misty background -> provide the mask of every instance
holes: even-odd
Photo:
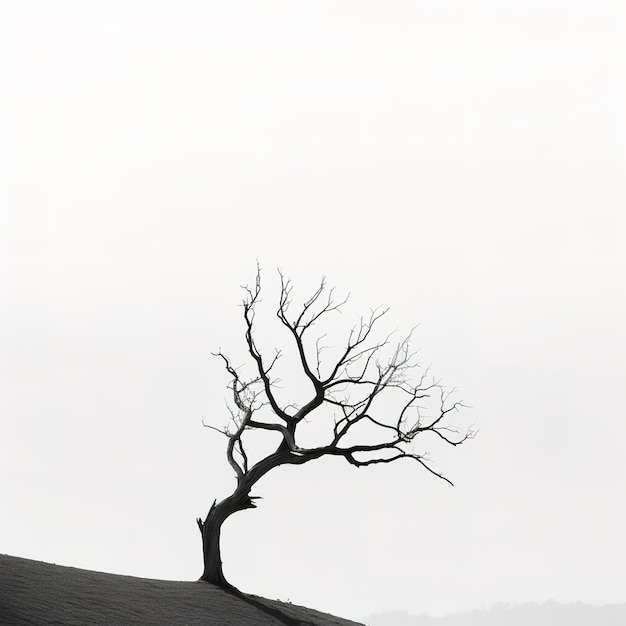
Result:
[[[264,269],[266,315],[272,316],[278,265],[294,279],[296,301],[310,295],[323,275],[351,298],[332,332],[347,333],[357,314],[377,305],[391,306],[386,329],[418,327],[415,337],[425,364],[473,408],[460,416],[480,429],[479,437],[455,450],[433,450],[432,463],[456,484],[454,489],[411,463],[357,469],[331,460],[276,471],[257,485],[260,507],[227,520],[222,549],[226,577],[244,591],[354,618],[390,610],[442,615],[503,602],[623,603],[626,568],[624,361],[626,338],[624,168],[626,7],[618,1],[342,2],[55,2],[2,0],[0,4],[0,364],[0,552],[66,565],[153,578],[193,580],[201,575],[201,542],[195,520],[234,486],[222,438],[201,423],[225,424],[226,377],[212,350],[243,354],[240,284],[253,282],[257,258]]]

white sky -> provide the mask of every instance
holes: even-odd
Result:
[[[103,571],[169,579],[196,579],[201,573],[200,537],[194,519],[234,486],[221,437],[200,425],[202,416],[219,426],[226,421],[222,370],[209,353],[219,347],[236,355],[243,341],[239,285],[253,279],[256,257],[266,270],[267,302],[280,264],[305,296],[322,274],[353,297],[339,322],[348,328],[354,314],[381,303],[392,307],[388,324],[409,330],[416,322],[423,359],[474,408],[463,417],[480,427],[479,437],[458,450],[433,451],[433,463],[457,484],[453,489],[410,463],[358,470],[331,460],[280,470],[257,485],[262,506],[229,519],[224,530],[225,574],[242,589],[358,619],[376,610],[449,613],[502,601],[623,602],[626,573],[625,420],[622,390],[626,373],[625,214],[626,7],[617,0],[342,2],[39,2],[3,0],[0,11],[0,552]]]

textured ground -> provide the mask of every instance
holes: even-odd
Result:
[[[105,624],[125,626],[144,625],[270,626],[286,624],[292,626],[355,626],[357,623],[302,607],[248,595],[236,596],[212,585],[196,582],[171,582],[108,574],[54,565],[0,554],[0,624],[21,625],[74,625]]]

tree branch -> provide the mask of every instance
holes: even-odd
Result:
[[[260,379],[262,381],[267,399],[275,414],[286,423],[290,422],[291,418],[278,404],[271,388],[271,382],[269,376],[269,372],[280,355],[279,351],[269,368],[264,367],[263,359],[256,346],[253,335],[253,323],[255,312],[255,308],[258,301],[261,290],[261,283],[260,268],[257,263],[257,273],[254,292],[247,287],[243,287],[247,293],[247,297],[242,303],[246,328],[245,337],[249,352],[256,364]]]
[[[394,346],[391,342],[392,333],[377,341],[372,330],[388,312],[388,308],[373,309],[350,330],[345,346],[327,371],[329,375],[324,378],[321,341],[326,335],[322,334],[312,342],[315,352],[314,370],[310,365],[304,340],[305,333],[328,314],[339,311],[348,298],[335,303],[333,289],[328,289],[324,277],[294,319],[289,316],[292,288],[291,281],[279,270],[280,292],[276,314],[295,348],[296,364],[313,387],[313,396],[291,414],[286,411],[291,405],[282,407],[272,391],[275,383],[269,375],[283,353],[278,349],[268,366],[255,343],[255,317],[261,291],[261,271],[258,265],[254,288],[244,287],[243,313],[247,348],[255,366],[256,376],[244,382],[221,350],[215,355],[222,359],[231,378],[229,386],[236,411],[231,413],[232,428],[221,429],[204,424],[228,437],[227,456],[240,484],[248,490],[264,474],[280,464],[300,464],[325,456],[340,456],[355,467],[392,463],[404,457],[416,461],[432,474],[451,484],[449,480],[427,463],[425,455],[413,451],[415,440],[430,432],[436,440],[456,447],[475,435],[471,428],[463,432],[450,424],[450,414],[466,407],[461,401],[450,401],[453,390],[448,392],[438,380],[428,381],[428,368],[422,369],[417,361],[417,352],[411,348],[414,329]],[[310,448],[300,447],[296,442],[296,433],[301,422],[324,404],[336,413],[326,445]],[[277,449],[251,466],[242,441],[243,434],[251,430],[279,432],[283,439]],[[263,419],[253,418],[253,413],[268,405],[271,410]],[[259,395],[264,395],[268,402],[259,402]],[[241,459],[235,460],[235,451]]]

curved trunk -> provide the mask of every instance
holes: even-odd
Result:
[[[249,489],[239,492],[239,490],[217,504],[215,500],[203,522],[200,518],[196,519],[202,535],[204,569],[200,580],[204,581],[223,587],[232,588],[231,584],[227,581],[223,573],[220,549],[220,537],[222,524],[233,513],[250,508],[255,508],[254,497],[249,496]]]
[[[255,483],[271,469],[285,463],[302,463],[304,457],[294,456],[289,452],[282,452],[279,451],[255,464],[243,477],[239,477],[238,484],[233,494],[218,503],[214,501],[204,521],[197,517],[197,522],[202,535],[204,570],[200,580],[212,583],[228,589],[236,589],[224,578],[220,550],[220,536],[222,524],[232,514],[245,509],[256,508],[255,500],[260,498],[256,496],[250,496],[250,492]]]
[[[204,571],[200,579],[223,587],[228,584],[223,574],[220,547],[220,539],[221,525],[229,515],[221,512],[214,502],[204,522],[198,519],[198,521],[202,535]]]

